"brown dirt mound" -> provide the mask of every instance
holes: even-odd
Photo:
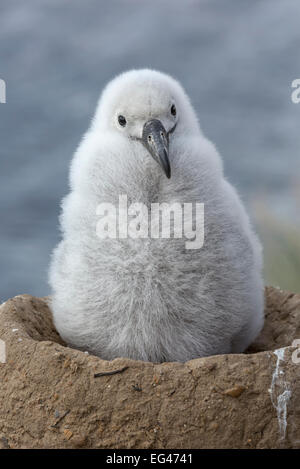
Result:
[[[266,291],[266,322],[263,332],[246,354],[215,356],[197,359],[184,363],[172,363],[154,364],[120,358],[109,362],[65,346],[53,326],[47,300],[21,295],[7,301],[0,307],[0,337],[5,343],[7,363],[0,363],[0,447],[9,448],[212,448],[300,448],[300,363],[296,363],[300,351],[291,345],[294,339],[300,339],[300,296],[268,287]],[[107,375],[100,374],[116,370],[120,372]]]

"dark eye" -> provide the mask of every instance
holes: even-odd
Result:
[[[173,104],[171,108],[171,114],[175,117],[177,112],[176,109],[175,105]]]
[[[118,117],[118,121],[121,126],[124,127],[126,126],[126,118],[124,116],[120,115]]]

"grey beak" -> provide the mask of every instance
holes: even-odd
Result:
[[[164,127],[161,122],[157,119],[151,119],[144,124],[143,131],[142,139],[143,143],[154,159],[163,169],[168,179],[171,177],[171,171],[169,159],[169,144],[168,135]]]

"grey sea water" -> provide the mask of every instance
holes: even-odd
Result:
[[[104,84],[116,74],[129,68],[150,67],[171,73],[182,82],[193,102],[205,134],[216,143],[224,159],[225,171],[251,209],[251,201],[261,193],[271,210],[297,224],[298,207],[293,203],[293,193],[299,194],[300,106],[291,102],[291,82],[300,76],[300,2],[296,0],[154,0],[150,1],[130,0],[74,0],[70,2],[63,0],[2,0],[0,7],[0,77],[7,82],[7,104],[0,104],[0,214],[0,301],[19,293],[48,294],[47,268],[51,251],[59,239],[58,220],[60,200],[68,190],[67,175],[70,159],[93,114],[98,96]]]

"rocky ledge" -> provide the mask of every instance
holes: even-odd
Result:
[[[295,339],[300,339],[300,296],[269,287],[266,290],[266,323],[261,335],[245,354],[215,356],[197,359],[184,363],[172,363],[154,364],[120,358],[109,362],[76,350],[66,347],[54,329],[47,300],[25,295],[19,295],[0,306],[0,448],[186,448],[300,448],[300,349],[292,345]]]

